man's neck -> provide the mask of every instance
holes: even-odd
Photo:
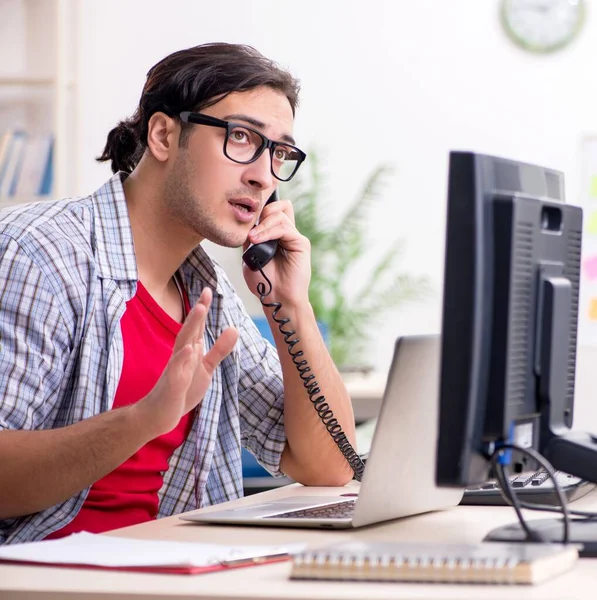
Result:
[[[173,276],[187,257],[200,242],[166,213],[162,200],[162,182],[152,177],[148,169],[141,174],[135,170],[124,182],[124,187],[134,243],[139,279],[158,303],[162,305],[170,303],[175,290],[172,280]]]

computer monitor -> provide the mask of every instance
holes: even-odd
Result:
[[[484,483],[489,477],[489,457],[501,442],[537,449],[555,468],[597,483],[597,442],[591,434],[571,431],[573,415],[582,227],[582,209],[564,203],[564,177],[559,171],[510,160],[468,152],[450,153],[443,314],[439,422],[435,481],[442,486],[470,486]]]

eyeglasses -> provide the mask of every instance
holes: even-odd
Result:
[[[225,128],[227,132],[224,141],[223,151],[226,157],[237,163],[248,164],[257,160],[267,148],[270,152],[271,162],[271,174],[280,181],[289,181],[295,174],[301,164],[306,158],[306,154],[298,148],[289,144],[270,140],[257,130],[242,124],[227,121],[199,113],[184,111],[178,115],[183,122]]]

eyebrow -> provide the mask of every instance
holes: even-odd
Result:
[[[264,130],[266,126],[263,122],[258,120],[253,117],[243,114],[231,114],[224,117],[224,120],[239,120],[244,121],[248,123],[256,128]],[[283,134],[280,138],[280,141],[284,141],[290,144],[295,145],[296,143],[293,137],[287,134]]]

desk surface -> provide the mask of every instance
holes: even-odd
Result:
[[[361,582],[309,582],[289,580],[290,562],[238,569],[226,572],[195,576],[124,573],[78,569],[0,565],[0,597],[4,600],[25,598],[29,599],[82,598],[86,600],[105,600],[109,597],[133,599],[146,598],[156,599],[203,598],[255,600],[288,598],[292,600],[305,599],[346,600],[357,599],[408,598],[420,600],[479,598],[486,600],[528,599],[545,600],[586,598],[594,596],[597,582],[597,559],[581,559],[573,571],[538,586],[501,586],[375,583]],[[515,521],[515,513],[510,507],[471,507],[467,506],[398,520],[357,530],[341,531],[288,529],[263,527],[203,526],[185,523],[174,517],[113,531],[109,535],[139,538],[238,544],[269,544],[306,543],[310,548],[348,539],[357,539],[381,541],[479,542],[490,528]],[[298,495],[337,494],[347,492],[346,488],[304,488],[297,485],[264,492],[260,498],[270,499],[291,493]],[[597,511],[597,493],[593,493],[574,503],[574,508]],[[233,502],[237,505],[255,501],[256,495]],[[528,518],[545,518],[545,513],[527,512]],[[358,484],[353,482],[346,487],[357,489]],[[203,510],[214,510],[220,507],[211,507]]]

